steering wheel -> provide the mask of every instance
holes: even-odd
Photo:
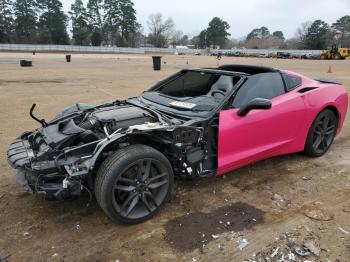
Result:
[[[218,93],[224,96],[226,96],[226,93],[224,91],[218,90],[214,90],[211,92],[211,96],[214,96],[215,93]]]

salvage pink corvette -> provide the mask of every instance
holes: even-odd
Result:
[[[97,201],[106,214],[114,221],[129,223],[139,223],[155,215],[169,199],[174,177],[218,176],[253,162],[279,155],[300,152],[312,157],[319,157],[327,152],[336,136],[342,129],[348,106],[348,96],[343,86],[337,81],[318,78],[310,78],[293,72],[263,67],[243,65],[226,65],[215,69],[209,68],[186,69],[160,82],[139,96],[95,106],[83,104],[77,104],[64,109],[52,120],[48,122],[34,115],[34,104],[30,111],[30,116],[42,126],[34,131],[26,132],[13,141],[8,150],[8,161],[17,171],[17,180],[30,192],[44,195],[48,199],[66,199],[78,197],[84,190],[95,194]]]

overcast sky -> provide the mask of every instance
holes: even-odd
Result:
[[[300,24],[306,21],[321,19],[330,24],[334,22],[339,18],[345,15],[350,15],[350,0],[210,0],[151,0],[133,0],[137,13],[137,18],[144,28],[144,33],[148,32],[147,25],[147,21],[150,14],[158,12],[162,13],[165,18],[172,17],[176,25],[176,29],[192,36],[199,33],[203,29],[207,27],[208,23],[213,17],[217,16],[225,20],[231,25],[230,32],[232,37],[239,38],[246,35],[254,28],[263,26],[267,26],[271,32],[278,30],[282,30],[287,38],[293,37]],[[70,5],[75,0],[62,0],[66,12],[70,9]],[[82,0],[86,3],[88,0]]]

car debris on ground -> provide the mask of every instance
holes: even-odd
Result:
[[[244,239],[240,239],[238,242],[239,246],[238,244],[238,247],[241,251],[249,245],[249,243],[246,239],[242,238]]]
[[[284,210],[289,208],[291,204],[291,201],[284,198],[280,195],[276,193],[272,196],[272,199],[275,205],[279,207],[280,209]]]
[[[29,232],[25,232],[23,233],[24,239],[28,240],[31,239],[32,236],[31,235]]]
[[[350,234],[350,232],[346,230],[341,227],[338,227],[338,229],[342,232],[346,234]]]
[[[5,250],[0,248],[0,262],[10,261],[9,260],[9,259],[11,256],[11,254],[6,251]]]
[[[319,221],[328,221],[333,220],[334,216],[335,215],[331,214],[324,210],[320,209],[309,209],[304,212],[304,214],[305,216],[311,219]]]
[[[299,245],[295,247],[294,250],[298,255],[303,257],[306,256],[310,255],[310,253],[308,249],[305,245]]]
[[[278,253],[280,247],[277,247],[270,256],[272,258],[274,258]]]
[[[257,261],[271,262],[298,261],[318,261],[317,259],[320,257],[321,251],[326,252],[328,251],[324,249],[321,249],[318,243],[319,237],[312,231],[308,227],[304,226],[300,226],[292,230],[279,235],[273,242],[264,249],[258,252],[254,252],[251,259],[245,259],[244,261],[250,262]]]
[[[309,241],[305,243],[305,247],[313,254],[318,257],[319,257],[320,253],[320,249],[317,244],[313,241]]]

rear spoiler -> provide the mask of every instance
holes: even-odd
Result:
[[[312,79],[320,82],[323,83],[336,84],[340,85],[343,83],[339,82],[341,81],[329,79],[325,78],[317,77],[313,77]]]

